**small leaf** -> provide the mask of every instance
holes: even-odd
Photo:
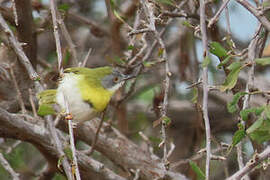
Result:
[[[62,163],[62,162],[65,156],[63,155],[62,157],[61,155],[57,162],[57,167],[62,173],[63,171],[61,167]]]
[[[243,92],[239,92],[237,93],[233,96],[233,97],[232,101],[227,104],[227,108],[230,113],[233,113],[237,111],[237,104],[241,97],[249,93]]]
[[[264,143],[262,142],[269,141],[270,139],[270,130],[269,132],[270,126],[270,121],[269,119],[265,119],[261,116],[250,128],[248,128],[247,132],[252,140],[253,140],[259,143]]]
[[[233,63],[227,68],[231,70],[231,71],[226,78],[224,83],[223,84],[220,88],[220,91],[225,92],[223,91],[230,90],[236,85],[238,78],[238,76],[241,70],[244,66],[243,65],[242,67],[240,62],[236,62],[234,63]]]
[[[163,116],[162,119],[161,117],[163,124],[164,122],[167,127],[171,122],[171,119],[167,116]]]
[[[259,119],[254,122],[256,123],[254,123],[248,128],[246,132],[248,133],[246,134],[250,134],[257,130],[259,128],[260,128],[263,123],[264,119],[265,118],[261,117]]]
[[[218,64],[217,68],[220,69],[227,64],[232,57],[233,56],[227,56],[225,59]]]
[[[194,172],[196,173],[197,177],[197,179],[202,180],[206,179],[205,178],[205,174],[204,173],[195,162],[191,161],[189,161],[189,164]]]
[[[158,51],[158,55],[160,58],[163,54],[164,53],[164,49],[163,48],[159,48]]]
[[[264,112],[267,119],[270,119],[270,106],[268,105],[264,108]]]
[[[64,56],[63,64],[64,62],[64,64],[68,64],[69,59],[70,61],[71,53],[67,50],[66,49]]]
[[[68,146],[66,146],[63,150],[65,154],[70,161],[73,161],[72,151],[70,147]]]
[[[244,119],[244,121],[248,120],[248,115],[251,113],[255,113],[256,116],[257,114],[257,116],[261,114],[261,112],[263,112],[265,108],[263,105],[262,107],[258,107],[246,109],[240,111],[240,115],[243,121]]]
[[[194,26],[190,24],[189,21],[184,21],[183,20],[182,25],[188,27],[188,28],[192,28]]]
[[[125,24],[125,20],[120,16],[118,12],[114,9],[113,12],[116,18],[120,20],[121,22]]]
[[[264,66],[269,65],[270,65],[270,58],[268,57],[264,58],[259,58],[255,59],[256,64]]]
[[[191,100],[192,103],[196,104],[198,99],[198,88],[196,87],[194,88],[193,89],[193,98]]]
[[[127,49],[129,50],[133,50],[134,48],[134,46],[130,45],[129,45]]]
[[[37,114],[40,116],[43,116],[55,114],[55,111],[52,105],[48,104],[43,104],[39,106]]]
[[[70,8],[69,4],[65,3],[62,3],[64,4],[61,4],[58,6],[58,10],[66,11],[65,12],[69,10]]]
[[[233,147],[237,145],[246,135],[246,133],[244,129],[241,129],[237,130],[234,134],[232,142],[232,145]]]
[[[225,48],[217,42],[211,42],[210,45],[210,52],[215,55],[219,58],[224,58],[228,56],[228,54]]]
[[[174,6],[174,4],[172,0],[155,0],[159,3],[165,4],[169,5]]]
[[[203,61],[202,64],[202,66],[203,68],[208,66],[211,61],[210,57],[208,56],[206,56]]]

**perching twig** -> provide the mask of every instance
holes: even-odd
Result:
[[[70,114],[69,106],[68,102],[64,94],[62,94],[65,102],[65,108],[66,114],[65,118],[68,122],[69,134],[70,143],[70,147],[72,152],[72,165],[75,169],[75,172],[76,180],[80,180],[81,179],[80,176],[78,165],[76,154],[76,149],[74,141],[73,125],[72,122],[73,118],[71,112]]]
[[[57,54],[58,60],[58,70],[61,75],[63,71],[62,62],[62,53],[60,39],[58,25],[56,6],[55,2],[54,0],[50,0],[50,6],[52,17],[53,26],[54,34],[56,45]]]
[[[230,0],[225,0],[217,12],[213,18],[211,18],[208,24],[208,28],[211,28],[212,25],[217,22],[218,19],[221,13],[224,9],[225,8],[226,8],[228,3],[229,3]]]
[[[4,157],[2,153],[0,153],[0,162],[3,168],[11,175],[13,180],[19,180],[20,178],[19,179],[19,174],[14,171],[8,162]]]
[[[211,159],[211,139],[210,124],[208,114],[208,70],[207,66],[205,67],[203,67],[202,79],[203,87],[203,103],[202,107],[204,122],[205,126],[206,138],[206,151],[207,149],[205,172],[206,180],[209,180],[210,161]],[[205,5],[205,0],[200,0],[200,28],[202,36],[203,52],[203,59],[208,58],[209,54],[208,49],[208,44],[206,28],[206,20],[205,9],[206,3]]]
[[[200,152],[202,153],[198,153],[191,157],[187,159],[180,160],[176,162],[172,163],[171,167],[173,168],[183,165],[187,164],[191,161],[196,161],[203,158],[205,156],[205,152]],[[217,153],[221,151],[227,150],[229,147],[229,145],[224,145],[222,146],[217,148],[213,150],[213,153]]]
[[[23,101],[22,95],[17,82],[13,69],[12,65],[10,68],[10,72],[14,85],[15,88],[17,92],[17,98],[19,102],[23,115],[24,114],[26,113],[26,109]]]

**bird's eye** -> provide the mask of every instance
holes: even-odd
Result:
[[[118,77],[114,77],[113,81],[116,83],[117,81],[118,83],[119,78]]]

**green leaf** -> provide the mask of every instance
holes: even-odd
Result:
[[[248,133],[251,139],[259,143],[262,143],[266,141],[270,140],[270,120],[268,119],[264,119],[264,118],[262,115],[251,127],[247,129],[247,133]]]
[[[164,49],[163,48],[159,48],[158,51],[158,55],[160,58],[163,54],[164,53]]]
[[[264,108],[264,112],[267,119],[270,119],[270,105],[268,105]]]
[[[256,121],[256,122],[251,125],[247,130],[247,132],[246,130],[247,134],[250,134],[254,132],[262,126],[264,119],[265,118],[261,117],[257,120]]]
[[[62,173],[63,171],[61,167],[62,163],[62,162],[65,156],[63,155],[62,157],[61,155],[57,162],[57,167]]]
[[[190,21],[184,21],[183,20],[182,25],[187,27],[189,28],[192,28],[193,26],[188,22]]]
[[[225,69],[227,69],[231,71],[232,71],[241,67],[242,63],[241,65],[241,62],[237,61],[232,63]]]
[[[198,88],[196,87],[194,88],[193,89],[193,98],[191,100],[192,103],[196,104],[198,99]]]
[[[189,164],[194,172],[196,173],[197,177],[198,180],[204,180],[205,178],[205,174],[204,173],[196,163],[192,161],[189,161]]]
[[[232,141],[232,145],[233,147],[237,145],[246,135],[246,133],[244,129],[241,129],[237,130],[234,134]]]
[[[129,50],[133,50],[134,48],[134,46],[130,45],[129,45],[127,49]]]
[[[203,68],[208,66],[211,61],[210,57],[208,56],[206,56],[203,61],[202,64],[202,66]]]
[[[225,48],[217,42],[211,42],[210,45],[210,52],[215,55],[219,58],[224,58],[228,56],[228,54]]]
[[[270,58],[268,57],[264,58],[259,58],[255,59],[256,64],[264,66],[269,65],[270,65]]]
[[[144,67],[148,68],[151,67],[157,63],[158,62],[155,62],[151,61],[153,62],[148,61],[144,61],[143,63]]]
[[[244,121],[248,120],[248,115],[251,113],[256,113],[254,114],[258,116],[259,115],[264,111],[265,107],[263,106],[260,107],[257,107],[246,109],[240,111],[240,115],[243,121],[244,119]]]
[[[231,70],[231,71],[226,78],[224,83],[223,84],[220,88],[220,91],[224,92],[224,91],[232,89],[236,84],[238,79],[238,76],[241,70],[244,66],[242,66],[240,62],[235,62],[233,63],[227,68]]]
[[[67,50],[66,49],[64,58],[63,62],[64,64],[68,64],[69,59],[70,61],[71,53]]]
[[[67,146],[63,149],[65,154],[70,161],[73,161],[72,151],[70,147],[68,146]]]
[[[163,116],[161,119],[164,124],[165,122],[166,127],[167,126],[171,123],[171,119],[167,116]]]
[[[67,11],[70,9],[70,5],[66,3],[62,3],[64,4],[60,4],[58,7],[58,10],[61,10],[66,12]]]
[[[125,24],[125,20],[120,16],[118,12],[114,9],[113,12],[116,18],[120,20],[121,22]]]
[[[160,3],[169,5],[174,6],[174,2],[171,0],[155,0],[159,3]]]
[[[220,69],[227,64],[232,57],[233,56],[227,56],[225,59],[218,64],[217,68]]]
[[[230,113],[233,113],[237,111],[237,104],[241,97],[249,93],[243,92],[239,92],[237,93],[233,96],[233,97],[232,101],[227,104],[227,108]]]
[[[37,115],[38,114],[40,116],[42,116],[51,115],[56,113],[52,105],[50,104],[41,104],[38,109]]]

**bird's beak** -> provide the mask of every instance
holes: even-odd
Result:
[[[128,75],[121,80],[124,81],[131,79],[136,78],[136,75]]]

